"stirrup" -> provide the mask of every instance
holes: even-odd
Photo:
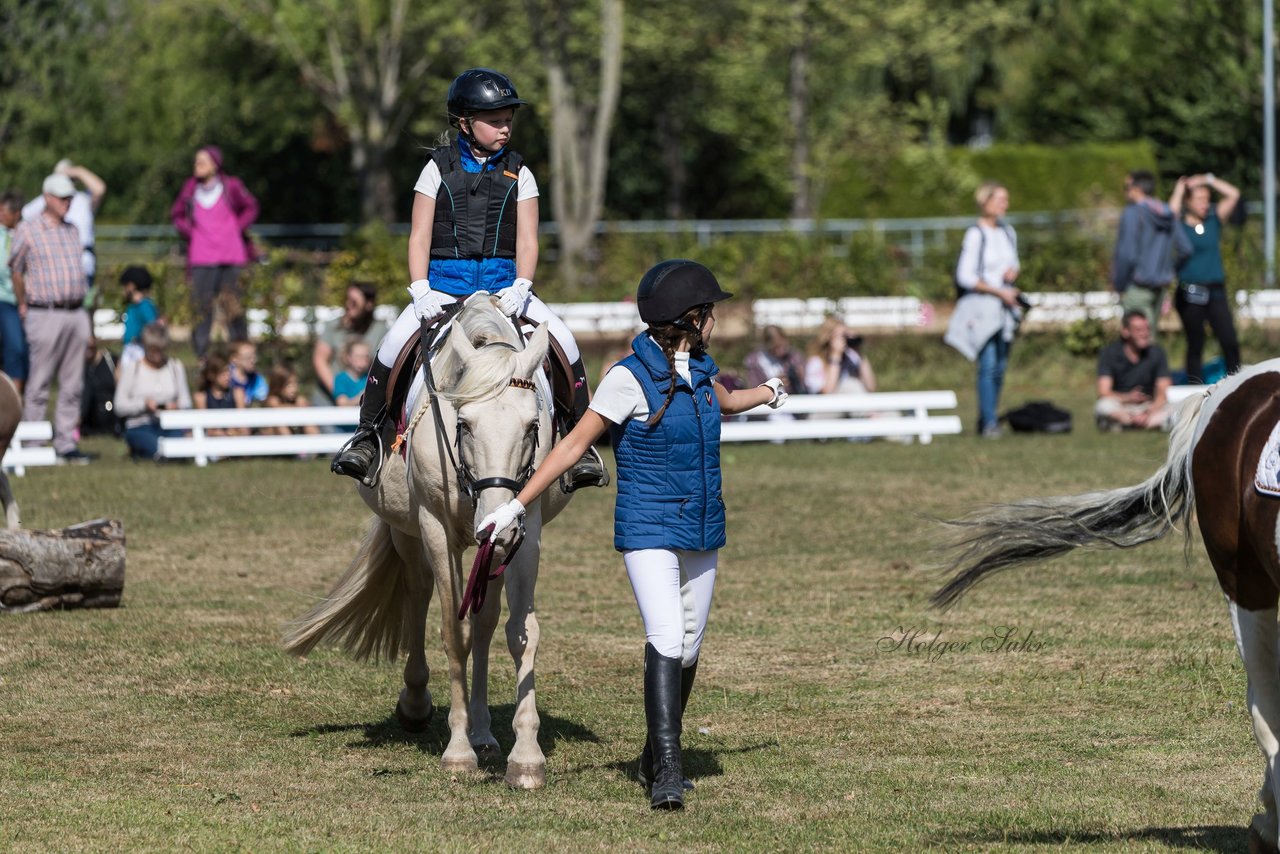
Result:
[[[584,487],[607,487],[611,481],[610,475],[601,456],[594,446],[590,446],[582,458],[570,468],[564,487],[565,493],[570,493]],[[590,457],[590,461],[584,466],[584,461]],[[594,465],[594,470],[588,466]]]
[[[385,456],[385,450],[380,427],[359,429],[343,444],[335,455],[331,467],[331,472],[347,476],[354,476],[338,468],[338,459],[354,444],[371,435],[376,443],[377,450],[368,468],[363,476],[355,479],[364,486],[371,489],[376,488],[380,479],[380,475]]]

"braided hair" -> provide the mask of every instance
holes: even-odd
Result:
[[[647,426],[652,427],[657,425],[674,397],[677,386],[678,376],[675,367],[675,351],[683,340],[689,341],[691,355],[700,357],[705,351],[705,343],[702,336],[702,329],[711,310],[711,304],[693,306],[672,323],[650,324],[649,334],[661,349],[667,361],[671,377],[666,399],[661,407],[647,422]]]

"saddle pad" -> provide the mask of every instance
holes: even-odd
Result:
[[[1273,429],[1264,447],[1258,463],[1255,478],[1255,487],[1258,492],[1265,495],[1276,497],[1280,497],[1280,422]]]

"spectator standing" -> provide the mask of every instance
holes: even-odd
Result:
[[[1016,286],[1020,271],[1016,231],[1003,220],[1009,206],[1009,194],[1004,186],[994,181],[986,181],[976,190],[975,198],[979,211],[978,222],[966,230],[955,274],[959,296],[943,341],[977,364],[978,432],[984,438],[1000,438],[998,407],[1011,347],[1022,318],[1021,290]]]
[[[240,277],[243,267],[256,256],[246,230],[256,221],[259,211],[258,202],[240,179],[222,172],[223,156],[218,146],[208,145],[198,150],[194,159],[192,177],[188,178],[171,208],[171,219],[180,236],[187,242],[189,274],[196,324],[191,337],[196,356],[203,359],[208,350],[215,300],[222,305],[228,316],[228,336],[232,341],[247,339],[248,331],[242,301]]]
[[[1120,296],[1120,303],[1124,311],[1139,310],[1144,314],[1153,330],[1157,326],[1167,286],[1174,280],[1175,260],[1190,254],[1191,248],[1169,205],[1154,197],[1155,179],[1149,171],[1137,170],[1126,176],[1124,187],[1127,204],[1121,215],[1112,266],[1112,287]]]
[[[1097,372],[1097,401],[1095,407],[1095,419],[1100,430],[1157,429],[1164,427],[1172,410],[1167,404],[1167,392],[1172,383],[1165,353],[1159,345],[1153,343],[1150,325],[1142,311],[1132,308],[1123,315],[1120,339],[1104,348],[1099,356]]]
[[[22,318],[19,313],[9,266],[9,260],[14,228],[20,220],[22,197],[15,191],[9,190],[0,195],[0,369],[13,380],[19,393],[23,392],[28,370],[28,353]]]
[[[372,359],[372,351],[368,342],[357,336],[352,336],[344,344],[341,354],[343,369],[335,378],[333,386],[334,403],[341,406],[352,406],[359,405],[365,386]]]
[[[192,400],[185,371],[180,361],[168,356],[169,337],[164,325],[154,323],[144,328],[141,338],[145,356],[124,367],[116,389],[115,406],[118,416],[124,419],[125,439],[133,458],[157,459],[159,438],[169,433],[161,430],[158,412],[168,409],[191,409]]]
[[[143,347],[141,343],[141,333],[145,327],[159,320],[158,309],[150,296],[153,283],[153,278],[145,266],[128,266],[121,274],[119,279],[126,304],[124,319],[123,348],[120,364],[124,365],[143,357]]]
[[[371,349],[386,335],[387,325],[373,316],[376,305],[376,290],[369,282],[354,282],[347,286],[343,316],[325,325],[313,347],[312,364],[318,387],[314,401],[318,405],[336,404],[335,380],[344,369],[341,359],[342,348],[354,336],[367,343]],[[364,376],[360,378],[363,389]]]
[[[95,300],[96,257],[95,250],[95,217],[107,191],[107,185],[100,177],[84,166],[77,165],[68,159],[62,159],[55,165],[54,174],[61,174],[82,185],[83,189],[76,191],[64,220],[76,227],[79,236],[81,248],[81,262],[86,281],[86,290],[85,308],[92,308]],[[45,201],[43,195],[31,200],[23,209],[23,220],[34,220],[44,211]]]
[[[828,316],[820,327],[808,349],[804,381],[808,391],[815,394],[854,393],[867,393],[876,391],[876,380],[870,362],[861,352],[862,336],[852,334],[838,317]]]
[[[53,445],[61,461],[78,465],[89,462],[89,456],[78,449],[76,433],[80,415],[84,376],[84,359],[90,336],[90,319],[83,306],[88,285],[82,267],[80,238],[75,227],[64,220],[76,192],[70,177],[55,172],[43,181],[44,210],[36,219],[20,222],[13,233],[9,260],[17,308],[22,319],[29,348],[29,379],[24,391],[24,420],[45,420],[52,382],[57,375],[59,390],[55,411]]]
[[[1207,320],[1222,350],[1228,374],[1236,372],[1241,366],[1240,351],[1224,281],[1225,277],[1221,251],[1221,223],[1229,220],[1240,199],[1239,188],[1209,173],[1201,175],[1179,178],[1169,202],[1170,210],[1181,219],[1180,226],[1191,247],[1191,252],[1178,267],[1178,287],[1174,301],[1187,338],[1186,370],[1188,383],[1203,383],[1202,358],[1205,337],[1204,326]],[[1213,205],[1211,194],[1215,189],[1220,195],[1217,205]]]

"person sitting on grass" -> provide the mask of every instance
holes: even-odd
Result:
[[[244,398],[241,390],[232,388],[230,367],[227,358],[217,353],[211,353],[207,358],[200,377],[199,387],[193,396],[195,408],[214,410],[244,408]],[[208,436],[226,436],[249,435],[249,428],[214,428],[205,430]]]
[[[351,336],[344,343],[341,354],[341,362],[343,370],[334,377],[333,388],[334,402],[340,406],[359,406],[365,387],[366,380],[372,361],[372,353],[369,344],[361,337]]]
[[[270,408],[297,407],[309,407],[308,401],[299,398],[299,379],[296,371],[291,363],[285,362],[272,366],[268,383],[268,395],[264,404]],[[263,433],[270,435],[291,435],[295,433],[318,434],[322,431],[316,426],[311,425],[300,427],[281,426],[270,428],[264,428]]]
[[[162,435],[178,435],[177,431],[161,431],[159,412],[168,409],[191,409],[192,399],[184,367],[179,360],[168,356],[169,336],[165,327],[157,322],[142,329],[141,340],[144,357],[123,367],[116,389],[114,403],[116,414],[124,420],[125,438],[132,458],[139,459],[158,459],[159,441]]]
[[[249,406],[266,401],[269,393],[268,384],[257,370],[257,357],[256,346],[250,341],[242,339],[232,342],[229,349],[228,361],[231,372],[231,388],[238,391],[243,397],[242,401],[238,400],[237,405]]]
[[[1153,343],[1150,325],[1142,309],[1129,309],[1123,316],[1120,340],[1109,345],[1100,352],[1097,370],[1097,402],[1095,406],[1095,417],[1098,428],[1105,431],[1118,431],[1126,429],[1162,429],[1168,422],[1172,409],[1167,403],[1167,393],[1172,381],[1165,354],[1160,346]]]

